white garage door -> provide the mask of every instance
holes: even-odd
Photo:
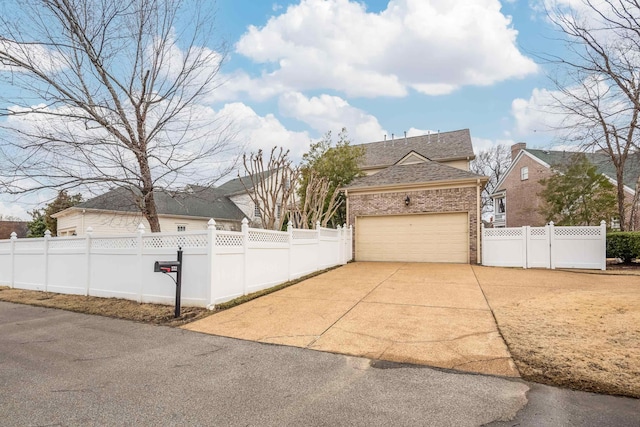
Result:
[[[444,214],[428,214],[356,217],[356,261],[386,261],[469,263],[468,251],[469,247],[468,213],[448,213]]]

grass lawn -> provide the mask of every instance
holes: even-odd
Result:
[[[533,270],[474,267],[480,284],[494,313],[498,325],[521,375],[527,380],[593,392],[640,397],[640,275],[608,275],[546,270]]]

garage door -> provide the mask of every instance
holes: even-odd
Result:
[[[468,213],[448,213],[446,214],[419,214],[413,215],[356,217],[356,261],[387,261],[469,263],[468,250],[469,246]]]

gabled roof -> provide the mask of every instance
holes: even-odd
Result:
[[[433,161],[424,161],[426,162],[404,165],[400,164],[391,166],[375,174],[355,179],[352,183],[343,188],[348,190],[401,185],[410,184],[418,184],[451,181],[475,180],[479,179],[486,181],[486,177],[467,171]]]
[[[553,167],[567,164],[571,158],[577,152],[556,151],[533,149],[526,149],[526,151]],[[596,152],[597,153],[583,153],[589,161],[597,168],[598,172],[608,177],[613,180],[616,180],[616,169],[608,154]],[[633,190],[640,174],[640,153],[633,153],[626,159],[624,170],[624,184]]]
[[[251,190],[253,186],[250,174],[245,176],[236,178],[228,181],[215,189],[219,194],[223,194],[227,196],[230,196],[246,192],[247,189]],[[260,180],[269,178],[272,175],[278,170],[275,169],[252,175],[262,177]]]
[[[572,156],[580,152],[545,150],[524,148],[518,154],[500,180],[497,184],[495,194],[501,193],[503,191],[502,187],[506,178],[511,173],[515,166],[524,155],[528,156],[547,168],[556,168],[562,165],[568,164]],[[624,185],[630,193],[635,193],[635,189],[636,183],[640,175],[640,152],[630,153],[625,163],[624,172]],[[616,169],[608,155],[600,152],[594,153],[583,153],[592,164],[596,167],[598,172],[606,176],[614,182],[617,182],[616,175]]]
[[[380,141],[357,145],[363,147],[365,151],[360,167],[365,169],[369,168],[390,166],[396,163],[412,151],[422,156],[435,161],[474,158],[474,154],[469,129],[425,135]]]
[[[187,216],[236,220],[242,220],[245,214],[225,195],[220,193],[217,188],[193,187],[191,191],[170,192],[163,190],[154,190],[154,197],[159,215],[166,215]],[[135,200],[141,195],[137,189],[120,187],[103,194],[80,204],[70,209],[86,209],[131,212],[140,212]]]

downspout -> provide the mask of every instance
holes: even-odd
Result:
[[[482,221],[480,209],[481,205],[480,200],[481,202],[481,190],[480,179],[477,179],[477,197],[476,201],[477,229],[476,234],[477,232],[476,256],[476,260],[477,264],[481,264],[481,249],[480,244],[481,246],[481,221]]]

